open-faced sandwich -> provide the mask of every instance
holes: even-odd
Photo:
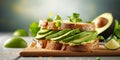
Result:
[[[40,20],[39,27],[41,27],[37,34],[35,38],[35,41],[38,42],[34,45],[36,45],[36,47],[44,49],[52,50],[56,50],[71,51],[90,51],[99,47],[99,40],[98,35],[103,35],[101,34],[102,32],[106,33],[104,35],[106,36],[110,35],[113,31],[112,29],[109,33],[106,34],[107,29],[111,29],[111,28],[113,29],[114,27],[111,27],[112,21],[113,19],[111,14],[109,13],[105,13],[101,15],[91,22],[87,23],[85,22],[81,22],[81,20],[79,16],[79,14],[75,13],[73,13],[73,17],[67,17],[69,18],[67,22],[67,20],[62,20],[60,16],[58,14],[55,20],[54,18],[54,20],[49,18],[50,19],[44,20]]]

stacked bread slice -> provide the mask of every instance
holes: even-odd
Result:
[[[44,49],[52,50],[56,50],[71,51],[90,51],[99,47],[99,39],[97,38],[97,34],[95,30],[95,25],[92,23],[77,23],[65,22],[61,22],[60,26],[58,26],[60,27],[56,26],[56,22],[55,21],[51,22],[45,21],[39,24],[41,25],[39,25],[41,28],[39,32],[38,30],[37,36],[35,38],[37,42],[37,47]]]

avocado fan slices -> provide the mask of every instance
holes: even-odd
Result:
[[[88,31],[84,32],[81,32],[77,34],[64,39],[62,41],[66,43],[73,40],[81,38],[91,33],[92,32],[86,32]]]
[[[80,32],[80,30],[79,29],[75,29],[75,30],[68,31],[68,32],[60,36],[53,38],[50,39],[54,41],[59,41],[71,36],[76,34]]]
[[[70,31],[71,30],[62,30],[58,32],[47,36],[46,35],[46,39],[49,39],[57,37],[62,35]]]
[[[35,38],[39,40],[40,39],[45,39],[45,37],[51,34],[53,34],[59,31],[57,30],[53,30],[46,33],[42,34],[40,34],[38,33],[36,37]]]
[[[87,42],[93,40],[97,37],[97,33],[95,32],[90,33],[92,34],[87,34],[87,35],[82,37],[82,38],[74,40],[69,42],[71,46],[72,45],[79,45],[83,42]]]
[[[39,32],[38,30],[38,34],[44,34],[51,31],[52,30],[46,29],[41,28]]]

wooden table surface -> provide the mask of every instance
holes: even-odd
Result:
[[[13,37],[12,34],[13,33],[5,32],[1,32],[0,35],[0,60],[14,60],[15,59],[19,56],[19,52],[23,50],[22,48],[4,48],[3,45],[6,40],[12,37]],[[87,57],[83,56],[85,57],[21,57],[16,60],[95,60],[97,59],[95,58],[99,56],[93,57]],[[99,57],[103,60],[120,60],[120,57],[118,56],[114,57],[116,56],[112,57],[113,56],[109,57],[107,57],[101,56],[103,57]],[[32,41],[32,37],[21,37],[26,40],[28,44]]]

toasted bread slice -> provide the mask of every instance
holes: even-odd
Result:
[[[37,47],[41,48],[45,48],[47,44],[47,41],[50,41],[48,40],[37,40]]]
[[[97,38],[94,42],[81,45],[69,46],[71,45],[66,44],[62,46],[62,50],[69,51],[74,51],[78,52],[83,51],[90,51],[99,47],[99,40]]]
[[[38,44],[39,42],[39,46],[40,44],[43,49],[53,50],[57,50],[70,51],[74,51],[78,52],[83,51],[90,51],[95,49],[99,47],[99,40],[97,39],[95,40],[94,41],[94,42],[80,45],[71,46],[68,44],[64,44],[57,42],[49,40],[44,40],[46,41],[42,40],[39,40]]]
[[[58,42],[52,41],[47,41],[47,44],[45,49],[54,50],[61,50],[61,48],[63,44]]]
[[[47,29],[57,30],[70,29],[80,29],[82,31],[95,31],[95,25],[92,23],[74,23],[66,22],[62,22],[60,27],[56,27],[55,23],[57,22],[48,22],[46,21],[42,23],[41,22],[40,26]]]

